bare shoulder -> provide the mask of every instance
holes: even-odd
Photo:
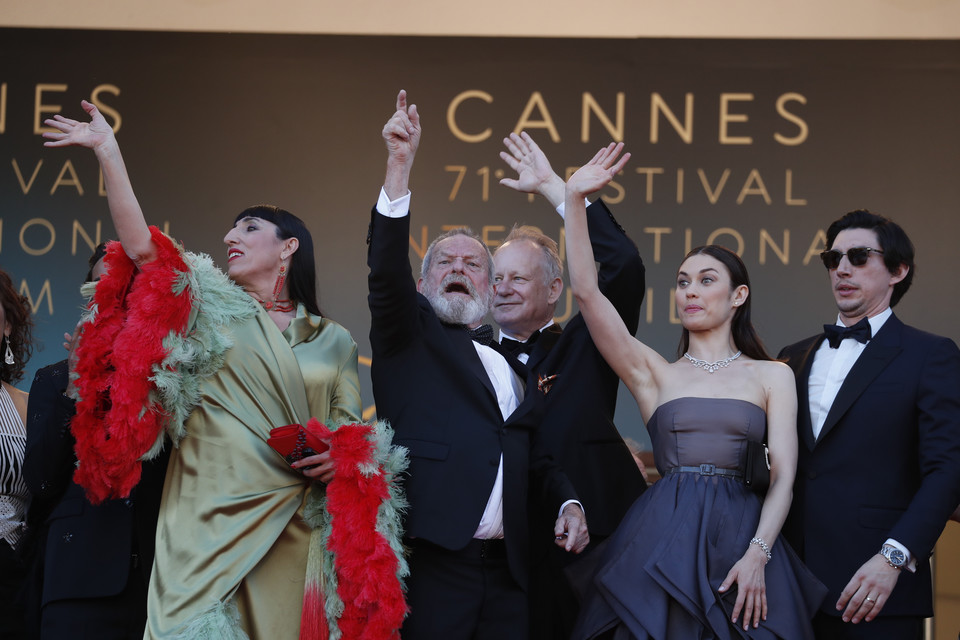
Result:
[[[16,408],[22,419],[25,419],[27,409],[28,397],[28,393],[17,388],[3,381],[3,387],[9,394]]]

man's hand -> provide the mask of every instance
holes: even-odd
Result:
[[[407,98],[405,90],[401,90],[397,96],[396,111],[384,126],[382,133],[388,152],[387,172],[384,187],[388,197],[393,201],[407,194],[410,173],[421,136],[420,119],[416,105],[407,106]]]
[[[502,178],[500,184],[509,188],[526,193],[540,193],[556,208],[563,203],[564,193],[564,183],[561,177],[555,173],[544,153],[525,131],[519,135],[512,133],[503,141],[509,152],[501,151],[499,156],[518,174],[518,178]]]
[[[555,525],[555,543],[563,548],[568,552],[581,553],[589,543],[590,539],[585,516],[581,508],[576,503],[571,503],[564,508]]]
[[[892,567],[882,555],[876,554],[859,568],[842,592],[836,606],[837,611],[843,610],[842,618],[844,622],[858,623],[862,620],[868,622],[877,616],[890,596],[899,578],[900,570]]]

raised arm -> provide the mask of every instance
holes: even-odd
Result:
[[[43,137],[48,139],[43,146],[50,147],[82,146],[93,150],[99,162],[103,175],[112,220],[125,253],[139,266],[156,259],[157,251],[130,182],[120,150],[113,131],[95,105],[85,100],[80,105],[90,117],[90,122],[80,122],[58,114],[44,123],[58,131],[44,132]]]
[[[660,355],[634,338],[615,307],[603,294],[599,288],[594,255],[590,240],[586,217],[585,198],[605,186],[622,168],[630,157],[629,153],[618,159],[623,147],[623,143],[611,144],[597,152],[592,160],[582,167],[567,181],[565,191],[565,225],[567,258],[571,288],[596,346],[607,362],[628,387],[640,404],[641,410],[648,414],[652,404],[641,401],[641,391],[648,388],[652,380],[651,367],[655,364],[666,364]]]

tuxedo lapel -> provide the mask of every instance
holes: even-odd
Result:
[[[803,354],[803,359],[796,371],[797,378],[803,383],[798,385],[798,421],[801,438],[808,449],[812,451],[816,443],[813,433],[809,399],[809,380],[814,356],[825,338],[821,334],[820,338],[815,339]]]
[[[454,352],[458,354],[457,360],[463,363],[470,371],[483,385],[496,403],[497,399],[495,390],[471,339],[464,328],[443,325],[445,331]],[[452,371],[450,375],[455,375]]]
[[[895,316],[891,316],[880,330],[875,338],[870,341],[844,380],[831,407],[817,441],[821,441],[837,424],[842,417],[873,381],[901,351],[900,340],[900,331],[903,325]]]
[[[562,334],[562,328],[555,323],[542,330],[540,336],[534,345],[527,362],[527,366],[530,371],[537,371],[540,364],[550,353]]]

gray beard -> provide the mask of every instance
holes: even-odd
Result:
[[[490,298],[485,300],[483,295],[476,289],[468,279],[464,277],[449,276],[433,290],[425,294],[435,313],[442,322],[449,324],[471,326],[480,323],[488,313]],[[459,298],[452,300],[445,298],[443,294],[446,288],[452,282],[458,282],[463,284],[468,290],[471,299],[467,300]]]

